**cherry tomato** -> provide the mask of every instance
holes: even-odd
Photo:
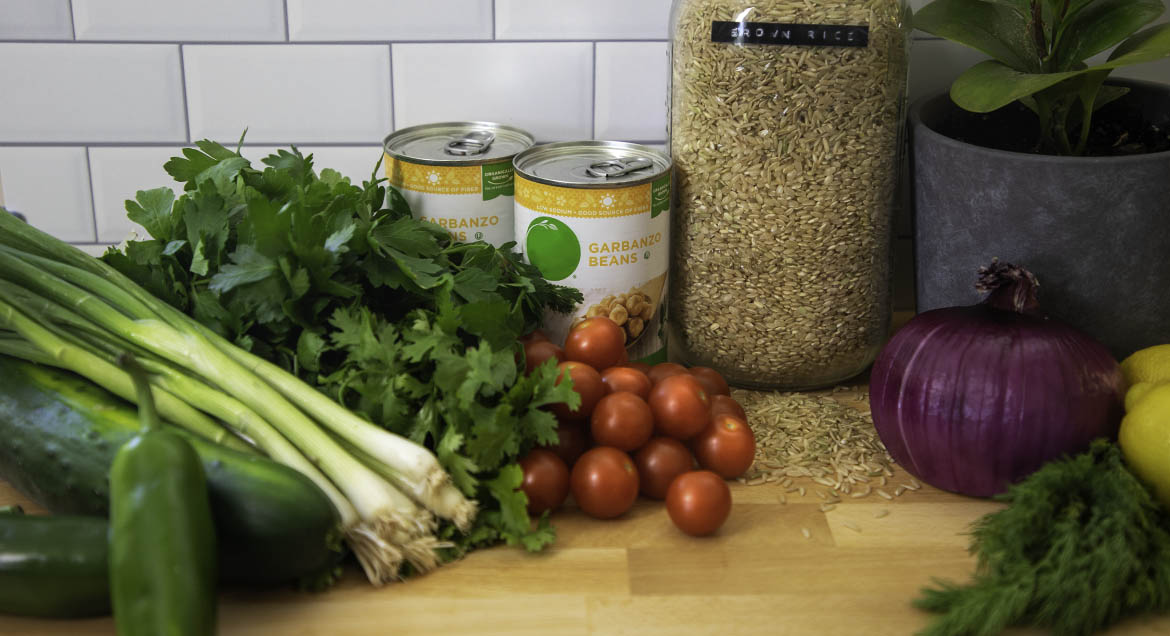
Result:
[[[594,441],[601,446],[611,446],[623,451],[631,451],[640,447],[650,439],[654,428],[653,418],[649,405],[638,395],[623,390],[605,396],[597,404],[591,416],[591,430]]]
[[[668,362],[662,362],[651,367],[647,374],[653,384],[657,384],[665,378],[673,375],[688,374],[687,368],[679,364]]]
[[[710,403],[702,387],[696,379],[688,374],[667,376],[653,387],[648,401],[652,411],[657,433],[682,440],[686,440],[700,433],[710,422]]]
[[[547,335],[542,329],[536,329],[531,332],[520,337],[519,340],[521,343],[526,345],[531,342],[544,341],[550,341]]]
[[[550,358],[555,358],[558,363],[563,362],[565,358],[564,351],[556,345],[546,340],[542,341],[535,341],[527,343],[524,346],[526,373],[531,374],[533,370]]]
[[[597,369],[605,369],[623,363],[625,354],[624,334],[621,327],[608,317],[599,316],[586,319],[570,330],[566,338],[564,348],[568,360],[583,362]]]
[[[656,437],[651,439],[637,451],[634,457],[639,476],[641,494],[659,500],[664,499],[671,482],[678,476],[694,468],[694,459],[689,449],[680,441],[667,437]]]
[[[729,396],[723,395],[715,395],[710,397],[711,406],[710,410],[712,419],[719,415],[731,415],[739,418],[746,422],[747,418],[746,412],[738,402]]]
[[[730,388],[727,382],[719,372],[709,367],[696,366],[698,367],[692,367],[687,371],[698,380],[709,396],[722,395],[730,396]]]
[[[592,444],[583,426],[577,422],[558,422],[557,434],[558,438],[557,444],[543,448],[556,454],[568,467],[572,467],[577,460]]]
[[[626,453],[612,447],[600,446],[587,451],[577,462],[571,471],[570,484],[572,494],[579,507],[588,514],[596,518],[607,519],[619,516],[629,510],[637,498],[639,478],[634,462]]]
[[[744,419],[729,415],[720,415],[713,418],[710,424],[695,438],[691,440],[691,445],[700,466],[714,472],[725,479],[737,478],[746,472],[753,463],[755,454],[755,441],[753,432]]]
[[[533,515],[538,515],[547,510],[554,510],[564,503],[569,493],[569,470],[564,461],[551,451],[537,448],[531,451],[518,462],[523,472],[523,480],[520,488],[528,498],[528,512]]]
[[[605,394],[605,388],[600,375],[593,367],[578,361],[564,361],[557,366],[558,371],[557,384],[561,382],[566,375],[570,376],[573,386],[573,390],[581,396],[581,403],[577,409],[570,411],[565,403],[552,404],[551,408],[561,421],[580,421],[587,420],[592,413],[597,403]]]
[[[730,490],[725,482],[713,472],[702,470],[687,472],[675,478],[667,490],[666,501],[667,511],[673,523],[683,532],[692,536],[705,536],[713,533],[722,525],[729,515],[732,503]]]
[[[638,395],[644,399],[648,399],[652,384],[649,379],[642,371],[626,366],[618,366],[608,368],[601,372],[602,380],[609,392],[627,391]]]
[[[640,371],[644,374],[648,375],[652,367],[648,364],[644,362],[638,361],[629,362],[621,366],[623,366],[635,369]]]

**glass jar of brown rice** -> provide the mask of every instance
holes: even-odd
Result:
[[[900,166],[909,38],[904,0],[675,0],[672,12],[670,146],[677,177],[670,291],[672,355],[684,363],[714,367],[734,385],[756,388],[808,389],[835,384],[859,374],[872,362],[887,336],[890,314],[890,219]]]

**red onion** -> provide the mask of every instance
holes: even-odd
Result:
[[[870,380],[871,411],[878,434],[895,461],[918,478],[941,489],[976,496],[993,496],[1060,455],[1083,452],[1096,437],[1115,438],[1122,414],[1123,379],[1117,362],[1102,344],[1067,324],[1043,317],[1036,300],[1037,280],[1028,270],[997,262],[980,270],[977,289],[990,293],[980,305],[937,309],[917,315],[896,333],[875,361]]]

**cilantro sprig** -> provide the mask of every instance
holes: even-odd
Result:
[[[554,365],[545,365],[526,377],[519,363],[517,337],[538,325],[546,307],[566,312],[582,299],[578,291],[547,282],[506,245],[498,248],[482,242],[460,244],[435,225],[414,219],[400,194],[377,177],[378,169],[359,187],[330,168],[315,172],[312,158],[293,148],[265,157],[259,167],[218,143],[204,140],[164,164],[168,173],[184,186],[178,199],[169,188],[141,191],[126,205],[129,218],[143,226],[151,237],[106,252],[103,259],[154,294],[239,345],[282,366],[372,421],[430,447],[463,493],[477,498],[483,510],[467,535],[446,527],[442,532],[455,546],[452,557],[474,546],[501,541],[538,551],[556,537],[546,517],[534,522],[527,516],[516,458],[536,444],[556,441],[556,420],[541,405],[579,400],[567,383],[556,385]]]

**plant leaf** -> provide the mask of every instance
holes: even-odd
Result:
[[[1170,56],[1170,22],[1145,29],[1120,44],[1105,63],[1079,70],[1053,73],[1022,73],[992,59],[975,65],[962,74],[952,85],[950,94],[954,102],[961,107],[972,112],[990,112],[1014,101],[1034,94],[1070,78],[1086,73],[1112,69],[1155,60]]]
[[[972,67],[959,76],[952,85],[950,92],[953,101],[963,109],[974,112],[990,112],[1023,97],[1029,96],[1078,74],[1073,72],[1041,74],[1021,73],[995,60],[987,60]]]
[[[1100,88],[1093,103],[1093,110],[1095,111],[1124,96],[1129,92],[1129,88],[1118,86],[1103,85]]]
[[[1132,36],[1118,45],[1110,55],[1106,64],[1100,65],[1094,68],[1112,68],[1152,61],[1170,56],[1170,22],[1150,27]]]
[[[1037,72],[1041,70],[1041,53],[1037,51],[1029,33],[1029,18],[1020,14],[1014,6],[977,0],[935,0],[915,13],[912,24],[922,31],[951,40],[978,50],[1018,71]]]
[[[1057,71],[1074,70],[1088,58],[1117,44],[1162,14],[1164,8],[1161,0],[1100,0],[1087,6],[1072,19],[1064,22],[1057,35],[1057,43],[1055,53]]]

